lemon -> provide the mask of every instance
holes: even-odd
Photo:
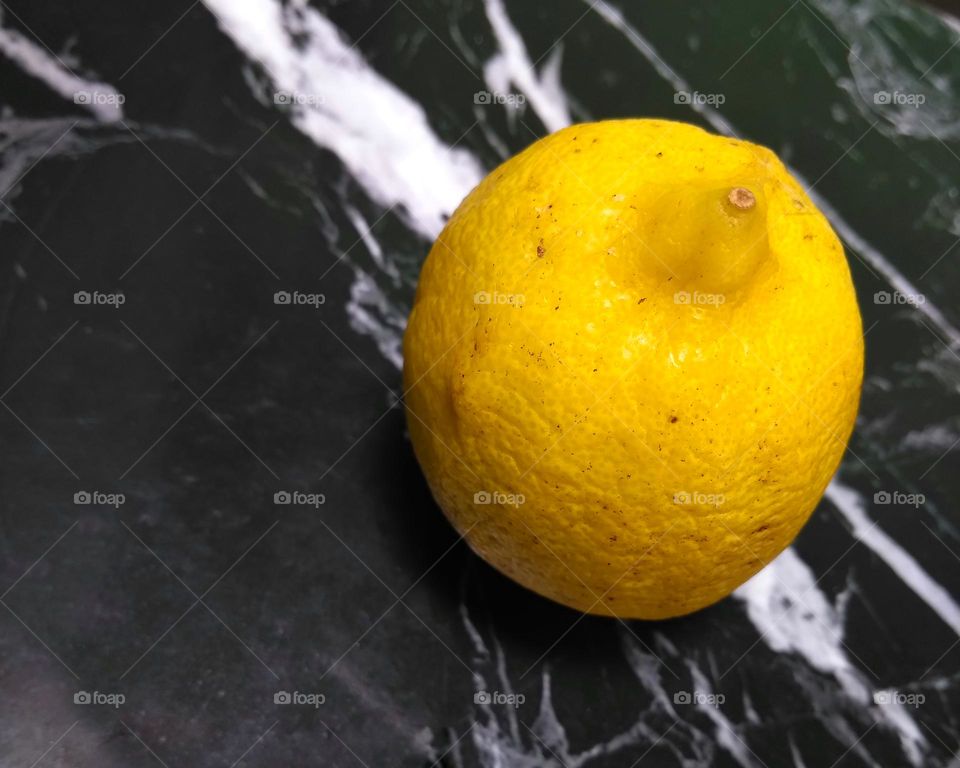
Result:
[[[717,602],[767,564],[793,540],[820,499],[845,450],[857,411],[863,368],[862,328],[855,294],[841,244],[822,214],[771,150],[680,123],[655,120],[624,120],[575,125],[540,140],[493,171],[464,199],[433,246],[423,266],[404,341],[405,401],[412,444],[436,501],[476,553],[518,583],[580,612],[656,620],[685,614]]]

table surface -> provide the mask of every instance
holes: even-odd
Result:
[[[761,766],[957,766],[960,737],[960,518],[960,310],[958,306],[960,25],[904,2],[787,0],[687,4],[495,0],[332,2],[210,0],[141,4],[5,0],[0,9],[0,451],[0,757],[3,766]],[[471,554],[434,505],[411,451],[399,402],[400,339],[422,258],[445,218],[484,172],[546,133],[573,121],[641,115],[684,120],[770,145],[804,181],[844,241],[865,319],[867,367],[860,417],[839,473],[798,541],[732,597],[688,618],[651,624],[583,617],[519,588]],[[274,302],[280,290],[315,298],[299,304]]]

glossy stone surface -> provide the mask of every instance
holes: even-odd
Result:
[[[960,236],[957,27],[912,5],[840,1],[656,4],[479,2],[279,3],[275,0],[82,4],[8,1],[0,11],[0,482],[0,763],[13,766],[687,766],[951,766],[958,747],[960,345],[956,240]],[[839,475],[797,543],[732,598],[683,620],[649,624],[584,618],[522,590],[470,554],[431,500],[411,452],[399,406],[399,341],[420,263],[445,217],[482,174],[544,133],[576,120],[642,115],[686,120],[767,144],[806,180],[846,244],[866,328],[867,370],[860,420]]]

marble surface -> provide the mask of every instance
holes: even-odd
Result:
[[[913,5],[875,0],[775,0],[687,4],[495,0],[336,2],[213,0],[142,4],[5,0],[0,6],[0,554],[0,763],[4,766],[629,766],[925,766],[960,766],[960,482],[960,267],[959,24]],[[638,114],[681,119],[771,145],[808,185],[844,240],[865,317],[867,369],[861,414],[848,453],[827,495],[794,545],[730,598],[692,617],[660,623],[620,622],[580,616],[518,588],[469,553],[432,502],[412,455],[399,406],[400,339],[421,260],[447,215],[483,173],[539,136],[575,121]]]

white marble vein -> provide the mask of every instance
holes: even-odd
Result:
[[[96,80],[83,78],[67,67],[62,58],[57,57],[16,30],[5,26],[0,26],[0,52],[16,63],[26,73],[42,81],[53,91],[73,103],[77,94],[86,94],[76,102],[78,107],[86,110],[103,122],[114,122],[123,118],[122,97],[112,85]],[[0,23],[4,17],[4,11],[0,5]]]
[[[499,46],[500,52],[486,63],[484,69],[485,78],[492,91],[504,93],[509,91],[511,84],[522,92],[548,131],[553,132],[569,125],[572,121],[560,77],[562,46],[558,45],[551,51],[543,68],[542,74],[538,74],[530,58],[523,38],[511,22],[503,0],[484,0],[486,14]]]
[[[216,16],[222,29],[261,70],[270,83],[259,96],[272,103],[278,91],[296,101],[284,106],[293,125],[320,146],[333,151],[374,200],[387,207],[397,206],[415,230],[430,240],[438,234],[446,218],[483,175],[480,166],[469,152],[448,148],[432,130],[422,107],[369,65],[333,24],[303,0],[290,0],[286,5],[276,0],[203,0],[206,7]]]
[[[827,489],[826,496],[849,524],[854,536],[872,550],[922,601],[928,605],[946,625],[960,636],[960,607],[947,590],[927,573],[917,560],[898,543],[871,521],[867,514],[863,497],[852,488],[834,480]]]

